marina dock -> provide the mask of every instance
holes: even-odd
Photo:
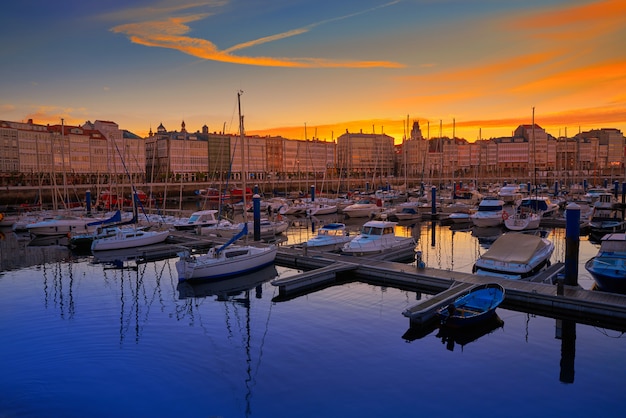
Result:
[[[356,281],[378,286],[391,287],[406,291],[416,292],[420,300],[400,313],[408,318],[411,326],[420,326],[432,320],[438,308],[449,303],[468,288],[476,284],[495,282],[502,285],[506,292],[502,308],[562,319],[570,319],[582,323],[626,331],[626,295],[589,290],[576,286],[565,285],[558,278],[564,271],[564,263],[556,263],[536,276],[531,281],[503,279],[428,267],[418,268],[415,263],[407,264],[407,252],[388,252],[370,256],[354,256],[318,251],[295,246],[279,246],[275,262],[280,266],[301,270],[301,273],[272,281],[272,285],[278,287],[278,295],[273,299],[278,302],[285,301],[326,288]],[[173,232],[169,244],[156,247],[155,254],[142,253],[140,257],[149,260],[155,255],[171,254],[182,250],[201,251],[224,242],[223,238],[211,237],[195,237],[191,239],[187,233]]]
[[[283,266],[303,270],[301,274],[276,280],[271,283],[280,289],[276,301],[288,300],[324,288],[354,281],[358,281],[379,286],[385,286],[431,295],[405,310],[404,315],[408,317],[411,325],[419,325],[431,320],[437,307],[447,303],[471,285],[496,281],[505,288],[506,294],[502,308],[562,319],[571,319],[582,323],[626,331],[626,295],[587,290],[574,286],[563,285],[557,278],[564,268],[563,263],[557,263],[544,272],[537,281],[510,280],[426,267],[418,270],[415,265],[386,260],[310,251],[305,255],[301,249],[280,246],[275,263]]]

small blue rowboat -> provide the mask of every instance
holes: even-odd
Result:
[[[459,327],[474,324],[489,318],[494,315],[496,308],[503,302],[505,295],[505,291],[503,287],[496,283],[488,283],[474,286],[457,298],[451,303],[442,307],[436,312],[443,326]]]

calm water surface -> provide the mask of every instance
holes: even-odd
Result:
[[[412,330],[401,312],[418,301],[417,293],[354,283],[333,287],[282,302],[272,300],[279,292],[268,280],[298,273],[279,266],[233,280],[194,286],[178,283],[173,258],[142,264],[126,262],[123,269],[95,262],[91,256],[74,256],[61,246],[35,246],[7,231],[0,243],[0,331],[1,339],[0,417],[108,417],[112,416],[181,417],[287,417],[494,416],[521,417],[555,414],[572,417],[623,416],[623,380],[626,367],[626,340],[620,331],[566,322],[559,328],[555,319],[498,308],[498,321],[476,335],[442,335],[438,329]],[[415,236],[428,266],[469,272],[476,257],[484,251],[498,231],[452,230],[448,227],[423,222],[414,226],[398,226],[398,234]],[[288,244],[307,238],[313,226],[304,219],[289,231]],[[550,233],[557,246],[552,261],[564,261],[564,230]],[[580,266],[598,250],[583,238],[580,244]],[[593,283],[581,266],[580,285],[589,289]]]

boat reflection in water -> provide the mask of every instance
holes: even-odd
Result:
[[[93,256],[92,261],[93,264],[102,264],[109,267],[116,268],[122,268],[127,267],[127,262],[133,262],[137,264],[163,260],[175,257],[179,249],[172,247],[165,247],[157,244],[142,247],[111,250],[92,251]]]
[[[501,226],[483,227],[478,227],[474,226],[472,229],[472,236],[476,237],[481,247],[488,249],[495,240],[502,235],[504,231]]]
[[[436,336],[442,340],[448,350],[453,351],[456,344],[460,345],[462,349],[466,345],[488,334],[492,333],[496,330],[504,327],[504,322],[497,314],[493,314],[490,318],[470,326],[455,328],[444,326],[440,326]]]
[[[441,339],[442,342],[448,350],[453,351],[456,344],[460,345],[462,348],[466,345],[484,336],[492,333],[498,329],[504,327],[504,322],[496,313],[483,321],[470,325],[462,327],[450,327],[443,325],[437,320],[432,320],[422,325],[415,325],[410,327],[404,334],[402,338],[408,342],[422,339],[437,330],[436,337]]]
[[[276,267],[274,265],[270,265],[254,272],[220,280],[204,282],[191,283],[187,281],[178,282],[177,290],[179,294],[179,299],[198,298],[202,298],[212,296],[216,296],[218,301],[228,301],[244,292],[256,288],[260,293],[260,285],[275,278],[278,274]],[[261,295],[257,293],[257,298]]]
[[[231,336],[238,329],[241,333],[241,350],[246,359],[240,363],[235,360],[229,369],[229,373],[233,376],[237,376],[236,368],[244,364],[243,382],[244,392],[240,397],[245,400],[245,416],[251,416],[253,395],[252,391],[255,385],[255,375],[253,371],[258,369],[263,351],[264,339],[260,338],[260,344],[257,348],[253,339],[254,330],[251,312],[256,311],[251,300],[251,290],[254,289],[256,299],[262,299],[262,285],[276,277],[279,273],[274,265],[270,265],[250,273],[214,281],[196,282],[183,281],[178,283],[177,289],[180,300],[185,300],[184,304],[179,311],[179,315],[187,316],[191,319],[201,316],[198,310],[198,299],[204,299],[216,295],[215,301],[223,303],[225,307],[224,318],[226,328]],[[236,349],[228,355],[236,355]],[[267,327],[261,331],[267,333]],[[234,337],[232,341],[240,341]]]

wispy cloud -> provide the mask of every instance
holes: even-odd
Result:
[[[112,28],[112,32],[126,35],[132,42],[140,45],[173,49],[203,59],[245,65],[284,67],[314,68],[369,68],[373,67],[392,68],[400,68],[405,66],[400,63],[389,61],[373,61],[351,60],[347,61],[310,57],[270,57],[248,56],[232,53],[267,43],[274,42],[306,33],[321,25],[349,18],[395,4],[400,1],[396,0],[376,7],[346,15],[328,19],[299,28],[237,44],[228,48],[222,49],[209,40],[186,36],[190,31],[189,23],[208,18],[211,13],[199,13],[182,16],[170,16],[155,20],[141,21],[119,25]],[[189,11],[199,6],[197,5],[184,7],[152,10],[152,15],[160,16],[181,10]],[[221,3],[213,2],[212,7]]]

